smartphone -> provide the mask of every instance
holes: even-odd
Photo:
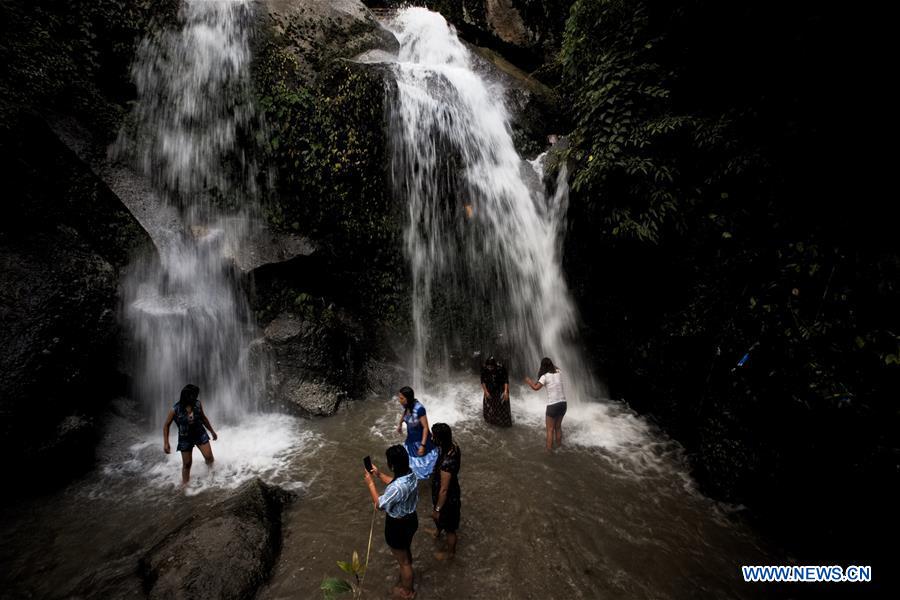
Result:
[[[364,467],[367,472],[371,472],[373,467],[372,462],[370,456],[365,456],[363,460],[364,464]]]

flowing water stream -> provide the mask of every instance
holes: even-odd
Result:
[[[460,476],[463,506],[458,555],[451,564],[433,559],[434,543],[420,530],[413,542],[418,597],[437,599],[508,599],[629,598],[664,599],[761,597],[771,590],[741,582],[739,565],[777,563],[748,530],[732,522],[725,509],[695,491],[677,447],[620,404],[583,403],[570,409],[564,424],[565,448],[550,455],[543,448],[543,409],[531,400],[542,395],[515,384],[512,395],[514,427],[500,430],[482,422],[480,390],[476,379],[435,385],[422,399],[432,422],[450,423],[464,456]],[[365,553],[373,510],[362,480],[361,458],[368,454],[383,468],[385,447],[403,440],[395,431],[400,406],[388,399],[374,399],[346,404],[334,417],[293,423],[291,447],[276,451],[263,426],[223,427],[216,448],[219,462],[245,464],[246,470],[225,476],[198,468],[192,493],[186,497],[177,491],[178,461],[161,462],[158,436],[144,440],[123,406],[110,421],[112,434],[101,447],[102,467],[54,498],[9,509],[10,524],[0,528],[0,561],[5,567],[0,585],[12,595],[28,592],[38,597],[67,598],[79,589],[97,590],[98,582],[134,576],[134,565],[148,544],[192,514],[200,514],[238,480],[254,473],[299,494],[283,515],[283,547],[271,579],[258,596],[263,599],[320,598],[319,586],[324,576],[340,576],[335,560],[347,560],[354,550]],[[383,515],[377,515],[366,598],[384,598],[396,578],[396,566],[383,541]],[[420,484],[419,519],[424,528],[430,514],[430,492],[426,482]],[[268,458],[256,445],[267,446]]]
[[[264,374],[251,372],[248,350],[256,329],[236,271],[235,258],[251,233],[256,202],[256,171],[249,149],[238,145],[254,118],[249,76],[248,24],[251,18],[251,3],[245,0],[212,1],[186,0],[180,10],[180,28],[163,31],[141,42],[132,72],[138,95],[132,115],[133,125],[124,129],[112,151],[115,156],[133,163],[177,215],[173,227],[154,232],[159,260],[144,260],[132,266],[123,284],[124,319],[134,345],[135,394],[154,422],[160,422],[186,382],[200,385],[204,400],[220,420],[235,421],[254,411]]]
[[[694,489],[679,448],[618,402],[593,400],[590,371],[577,352],[577,317],[559,264],[567,199],[563,168],[554,193],[546,194],[532,168],[514,151],[500,89],[475,72],[470,54],[439,15],[409,8],[390,23],[402,44],[392,68],[398,82],[390,119],[394,180],[399,198],[408,203],[407,251],[413,269],[416,375],[431,423],[448,422],[462,450],[463,511],[458,557],[450,564],[432,559],[433,542],[420,532],[413,543],[419,598],[748,598],[765,590],[740,583],[739,565],[773,562],[754,537]],[[1,588],[11,596],[60,598],[97,595],[101,586],[134,576],[134,563],[149,542],[256,475],[297,493],[299,499],[285,509],[283,552],[260,598],[317,598],[322,577],[339,575],[335,561],[365,550],[373,511],[362,479],[361,458],[370,454],[383,467],[384,448],[403,439],[395,433],[400,407],[384,397],[346,403],[335,417],[307,421],[255,410],[260,385],[246,353],[257,332],[233,266],[233,256],[253,230],[254,168],[239,140],[253,121],[247,70],[247,1],[185,1],[180,27],[144,41],[134,73],[139,92],[134,131],[121,139],[117,152],[132,157],[170,203],[180,225],[156,241],[160,260],[135,266],[123,287],[124,316],[136,348],[136,395],[111,407],[97,469],[55,496],[10,506],[0,527]],[[510,357],[516,372],[533,372],[541,355],[550,354],[568,373],[574,401],[564,421],[565,448],[550,455],[543,450],[544,396],[512,382],[513,428],[499,430],[483,423],[477,377],[433,377],[454,335],[489,338]],[[186,495],[178,490],[180,456],[162,454],[159,430],[163,416],[186,381],[198,383],[219,436],[214,471],[197,465]],[[383,597],[397,570],[382,540],[383,516],[377,515],[366,597]],[[468,331],[451,330],[435,325],[435,313],[462,297],[474,311]],[[428,485],[421,483],[419,514],[424,525],[431,510]],[[221,198],[239,199],[238,208],[224,211]]]
[[[202,403],[215,427],[243,423],[231,445],[251,450],[250,458],[229,463],[222,475],[252,474],[250,466],[292,446],[290,418],[259,414],[258,404],[266,379],[266,356],[251,356],[252,342],[259,333],[242,286],[236,259],[257,230],[257,171],[248,140],[254,139],[250,128],[258,125],[250,80],[248,38],[253,6],[249,0],[184,0],[178,26],[143,40],[131,71],[138,93],[130,127],[124,128],[112,154],[135,165],[175,214],[170,226],[153,231],[159,257],[143,258],[131,266],[122,286],[124,320],[133,347],[134,395],[143,407],[154,437],[184,384],[193,383],[200,387]],[[270,429],[269,444],[255,445],[245,431]],[[150,474],[160,465],[161,456],[149,468],[139,467]],[[141,455],[139,446],[128,455]]]
[[[408,207],[406,248],[412,269],[413,318],[415,338],[413,368],[417,389],[423,388],[430,363],[440,362],[443,348],[470,344],[504,359],[515,374],[536,370],[542,356],[549,356],[566,371],[571,401],[585,399],[595,392],[592,376],[576,348],[577,316],[561,267],[561,245],[566,206],[564,190],[548,196],[531,166],[519,156],[514,146],[502,90],[476,71],[473,57],[440,15],[419,7],[401,11],[389,24],[401,43],[394,69],[398,96],[391,107],[390,126],[393,151],[392,170],[397,195]],[[446,313],[457,310],[462,316],[447,324]]]

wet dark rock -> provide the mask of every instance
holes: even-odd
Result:
[[[150,248],[150,238],[107,187],[39,119],[30,119],[0,144],[0,169],[7,186],[5,214],[0,232],[0,327],[4,334],[0,340],[0,431],[2,451],[15,466],[24,464],[20,457],[29,456],[28,469],[48,467],[49,481],[61,474],[70,475],[92,462],[94,432],[91,417],[123,386],[116,366],[120,334],[117,322],[119,277],[132,255]]]
[[[342,400],[355,394],[359,385],[357,364],[362,353],[360,329],[348,316],[332,309],[319,312],[307,307],[305,316],[295,313],[281,313],[265,328],[264,339],[257,342],[254,354],[268,357],[268,395],[270,402],[279,408],[297,413],[323,416],[333,414]]]
[[[253,597],[260,585],[267,580],[281,548],[281,517],[283,506],[293,497],[289,493],[256,479],[245,484],[229,497],[200,514],[196,514],[150,549],[140,561],[139,569],[145,591],[150,598],[199,598],[240,599]]]
[[[522,156],[532,158],[549,147],[548,136],[568,129],[560,104],[559,96],[554,90],[512,63],[499,53],[489,48],[469,45],[469,48],[481,62],[480,69],[492,80],[498,80],[503,86],[505,104],[510,115],[514,141],[516,148]]]
[[[426,0],[423,4],[430,9],[441,13],[457,30],[462,38],[477,45],[490,48],[500,53],[520,67],[530,71],[541,68],[552,62],[561,41],[565,22],[572,0]],[[401,0],[367,0],[366,4],[377,9],[397,9],[409,4]]]
[[[357,0],[259,0],[258,20],[256,45],[274,42],[287,50],[296,62],[298,79],[296,83],[309,85],[329,62],[340,59],[349,59],[369,50],[378,49],[396,52],[400,46],[395,37],[381,25],[363,3]]]
[[[51,120],[51,127],[58,138],[103,181],[146,231],[158,248],[174,232],[184,227],[176,209],[162,198],[145,177],[125,164],[110,160],[104,142],[96,138],[88,128],[74,118],[56,114]],[[292,233],[260,228],[252,232],[247,243],[234,258],[237,266],[244,274],[264,265],[287,261],[299,256],[306,256],[314,252],[315,246],[308,238]]]
[[[364,369],[365,375],[365,391],[367,395],[385,398],[395,393],[402,387],[408,385],[412,378],[412,374],[406,369],[396,364],[376,359],[372,359],[367,362]]]

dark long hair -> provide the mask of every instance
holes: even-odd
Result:
[[[407,399],[407,403],[404,409],[404,412],[411,412],[414,405],[416,401],[414,394],[414,390],[409,386],[405,386],[400,389],[398,393],[403,395]]]
[[[553,364],[552,360],[548,357],[544,357],[541,362],[537,378],[538,380],[542,376],[547,373],[554,373],[558,372],[558,368]]]
[[[186,408],[187,406],[195,404],[199,396],[200,389],[195,384],[188,384],[182,389],[179,400],[179,404],[182,408]]]
[[[386,459],[389,467],[396,477],[408,474],[411,470],[409,466],[409,455],[404,446],[398,445],[390,446],[386,451]]]
[[[444,423],[435,423],[432,427],[432,435],[434,443],[441,449],[442,454],[445,454],[451,450],[453,446],[451,427]]]

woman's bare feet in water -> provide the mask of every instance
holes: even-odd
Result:
[[[406,589],[401,586],[397,585],[392,588],[391,593],[391,597],[400,600],[413,600],[415,597],[415,592]]]

